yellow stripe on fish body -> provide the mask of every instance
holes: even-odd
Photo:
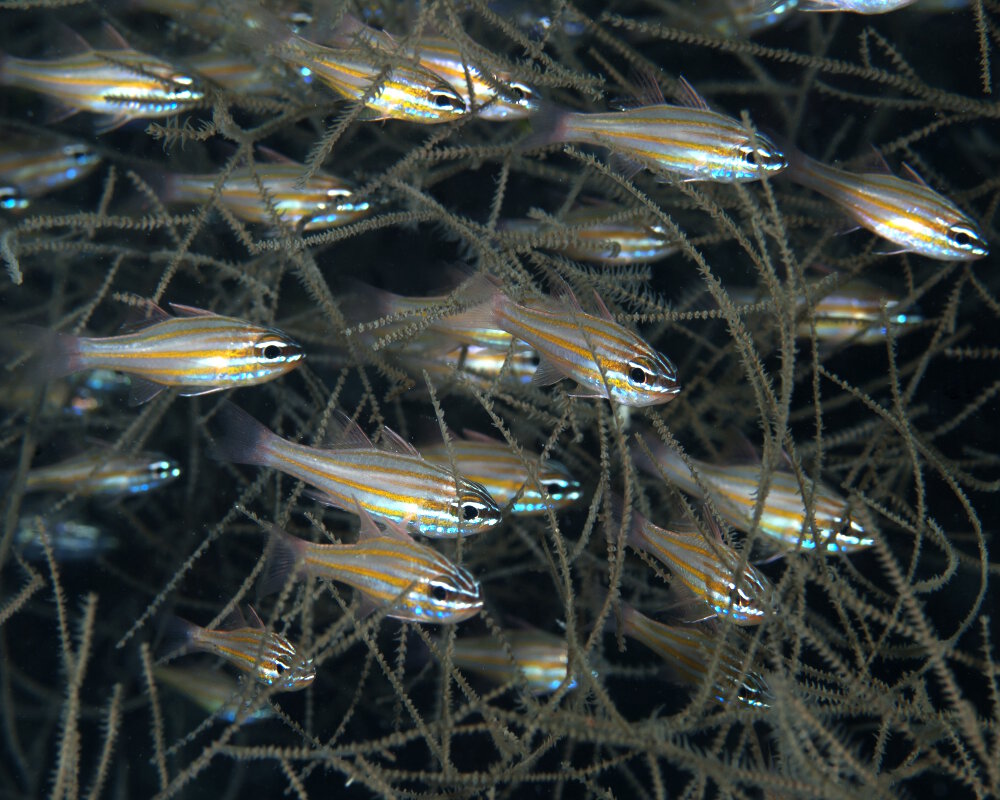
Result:
[[[467,107],[477,106],[476,113],[480,118],[493,121],[503,121],[527,118],[538,110],[538,98],[536,92],[526,85],[503,73],[492,76],[492,81],[486,81],[480,68],[463,60],[460,50],[449,40],[443,37],[426,37],[421,39],[415,49],[420,66],[438,75],[460,94]],[[474,99],[470,94],[469,88],[470,82]]]
[[[622,606],[624,635],[639,641],[659,656],[667,665],[672,675],[677,681],[693,687],[700,687],[706,678],[717,648],[716,636],[697,625],[670,626],[652,620],[623,602]],[[720,702],[736,701],[751,707],[765,708],[769,706],[769,689],[763,677],[755,671],[744,672],[742,668],[743,655],[734,645],[723,643],[714,672],[712,688],[713,698]]]
[[[237,217],[251,223],[273,224],[274,220],[262,195],[255,174],[266,191],[274,210],[281,219],[294,227],[302,223],[304,232],[319,231],[352,223],[366,216],[372,209],[367,201],[352,201],[352,188],[347,182],[321,171],[312,176],[300,188],[299,181],[306,172],[306,166],[291,162],[276,163],[257,163],[252,173],[249,167],[240,167],[229,174],[218,196],[219,202]],[[201,175],[179,174],[165,178],[164,200],[168,203],[206,203],[215,193],[218,175]]]
[[[102,115],[108,120],[99,130],[104,132],[134,119],[160,118],[173,115],[203,102],[204,94],[196,85],[194,79],[160,58],[134,50],[118,38],[119,49],[89,50],[55,60],[29,60],[6,55],[0,57],[0,84],[38,92],[54,100],[71,112],[86,111]]]
[[[502,633],[503,642],[509,646],[509,651],[493,636],[456,638],[452,648],[452,660],[455,665],[468,671],[482,676],[498,684],[516,684],[522,681],[532,693],[538,695],[553,692],[565,684],[569,690],[576,688],[577,680],[568,676],[568,651],[566,641],[560,637],[536,630],[507,630]]]
[[[524,516],[542,514],[548,509],[559,510],[568,506],[581,497],[580,485],[561,463],[549,460],[542,462],[535,454],[524,452],[524,459],[530,464],[537,478],[537,485],[529,477],[529,472],[518,457],[505,442],[467,431],[464,439],[456,439],[448,445],[440,444],[423,449],[423,454],[430,461],[448,468],[452,455],[458,473],[484,486],[500,507],[510,507],[511,513]]]
[[[821,482],[816,484],[806,483],[807,492],[813,489],[813,514],[807,518],[805,503],[795,474],[779,469],[773,473],[759,523],[759,529],[776,546],[784,550],[819,550],[826,553],[849,553],[869,547],[875,542],[866,531],[867,515],[864,509],[851,508],[847,501],[834,490]],[[691,459],[693,467],[699,478],[710,490],[713,503],[728,525],[738,530],[749,532],[752,526],[761,470],[759,464],[715,465]],[[658,466],[670,480],[686,492],[701,499],[705,499],[705,493],[678,454],[660,442],[651,447],[657,466],[648,465],[642,455],[638,457],[640,464],[654,472]]]
[[[523,304],[516,303],[499,290],[492,301],[493,323],[527,343],[539,354],[541,361],[533,377],[533,384],[548,385],[566,377],[576,380],[581,389],[572,396],[609,399],[626,406],[645,406],[669,402],[681,391],[675,367],[667,357],[658,352],[636,334],[616,322],[599,297],[595,297],[601,309],[601,316],[590,315],[582,310],[568,286],[560,285],[556,296]]]
[[[153,303],[144,306],[150,315],[137,330],[112,337],[93,338],[56,335],[51,352],[44,354],[50,374],[63,375],[85,370],[106,369],[126,372],[132,376],[133,402],[145,402],[166,387],[176,387],[184,397],[259,384],[278,377],[295,368],[304,357],[301,347],[281,331],[199,309],[175,304],[170,305],[180,316],[171,317]]]
[[[139,453],[132,455],[100,450],[71,458],[55,464],[30,470],[26,476],[25,491],[54,491],[89,496],[97,495],[110,496],[143,493],[177,479],[181,471],[177,462],[155,453]]]
[[[216,441],[216,455],[224,460],[274,468],[313,487],[316,491],[309,494],[320,502],[350,511],[357,505],[377,519],[386,519],[411,526],[425,536],[450,538],[482,532],[500,523],[501,510],[484,487],[424,459],[418,452],[389,429],[383,429],[382,445],[376,448],[357,425],[345,417],[329,422],[333,429],[331,447],[324,448],[302,445],[282,438],[233,405],[225,403],[216,416],[221,424],[223,436]]]
[[[252,625],[247,625],[238,611],[232,623],[225,623],[218,629],[208,629],[175,617],[170,624],[173,628],[171,637],[183,647],[220,656],[234,666],[263,684],[287,691],[301,690],[309,686],[315,678],[313,660],[300,657],[288,639],[274,631],[267,630],[254,613]]]
[[[361,531],[357,544],[316,544],[292,536],[276,528],[272,530],[272,560],[265,591],[280,588],[290,574],[298,573],[346,584],[362,592],[368,604],[375,606],[387,606],[386,616],[409,621],[445,624],[453,624],[477,615],[483,604],[479,585],[467,570],[455,564],[432,548],[417,542],[407,534],[403,525],[388,521],[384,531],[378,529],[370,515],[361,508]]]
[[[47,135],[6,127],[0,127],[0,210],[19,210],[27,207],[31,200],[79,181],[93,172],[101,162],[100,156],[86,144]]]
[[[695,525],[687,523],[673,524],[670,529],[660,528],[633,509],[631,530],[627,539],[633,547],[654,557],[667,567],[671,574],[701,600],[708,604],[715,613],[741,625],[755,625],[761,623],[773,610],[773,590],[767,578],[747,562],[740,573],[741,556],[726,544],[718,534],[716,541],[710,543]]]
[[[977,224],[951,201],[932,189],[911,169],[907,166],[908,180],[883,172],[853,173],[823,164],[803,154],[790,152],[789,178],[829,198],[863,227],[900,247],[902,252],[913,252],[938,260],[972,260],[988,255],[989,245]]]

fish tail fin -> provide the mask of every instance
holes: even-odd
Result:
[[[6,342],[3,349],[23,354],[27,361],[26,373],[29,380],[40,383],[53,379],[63,377],[85,369],[81,347],[81,337],[57,332],[38,326],[22,324],[16,326],[3,337]]]
[[[209,454],[214,459],[234,463],[267,466],[269,462],[266,451],[268,444],[281,438],[240,408],[229,402],[223,402],[214,417],[217,434]]]
[[[518,152],[524,152],[544,148],[557,143],[572,141],[572,136],[568,125],[573,113],[557,105],[550,103],[543,103],[536,114],[532,116],[530,121],[531,131],[529,135],[517,145]]]
[[[308,543],[288,533],[276,526],[270,525],[266,565],[258,586],[258,596],[263,597],[281,591],[300,572]]]
[[[174,615],[167,615],[162,621],[159,634],[160,640],[156,648],[157,660],[167,660],[191,652],[193,648],[193,640],[200,626]]]

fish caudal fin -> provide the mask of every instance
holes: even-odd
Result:
[[[232,403],[224,402],[213,418],[216,435],[209,453],[212,458],[233,463],[265,466],[269,464],[265,450],[268,442],[281,439],[260,422]]]
[[[10,349],[25,353],[28,359],[27,371],[29,379],[40,383],[52,379],[63,377],[85,369],[82,354],[80,337],[53,331],[38,326],[24,324],[16,326],[5,338],[10,346],[4,346],[4,350]]]
[[[531,119],[531,132],[527,137],[516,145],[518,151],[523,152],[540,149],[558,143],[571,141],[572,137],[569,132],[568,122],[572,117],[573,112],[568,111],[554,104],[549,103],[541,105],[538,111]]]
[[[270,525],[267,558],[264,572],[258,584],[258,595],[263,597],[283,590],[286,584],[292,581],[301,568],[308,543],[303,540],[289,534],[276,526]]]

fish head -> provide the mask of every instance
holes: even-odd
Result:
[[[944,234],[945,243],[942,244],[942,250],[948,255],[945,257],[963,260],[978,259],[989,254],[989,244],[975,223],[963,214],[961,218],[948,224]]]
[[[582,495],[579,481],[575,480],[564,465],[557,461],[545,461],[540,466],[537,483],[530,481],[525,485],[515,506],[522,514],[543,511],[549,508],[559,510],[568,506],[577,501]]]
[[[757,132],[753,138],[749,138],[737,145],[734,158],[737,163],[735,180],[757,180],[764,174],[772,176],[786,169],[788,165],[787,158],[780,148],[770,138],[763,134]]]
[[[502,518],[502,511],[485,487],[478,483],[464,478],[459,478],[457,495],[451,505],[451,513],[462,535],[482,532],[498,524]]]
[[[155,455],[146,462],[130,484],[131,493],[140,493],[173,481],[181,475],[181,469],[178,463],[172,459]]]
[[[247,372],[252,375],[253,383],[269,380],[287,373],[296,368],[305,356],[302,346],[281,331],[272,328],[254,327],[243,344],[243,353],[236,354],[248,367]]]
[[[483,602],[479,584],[465,568],[450,563],[443,564],[441,574],[421,584],[410,593],[407,603],[412,611],[414,620],[448,624],[457,623],[476,615],[482,608]]]
[[[296,691],[304,689],[312,684],[316,676],[316,672],[313,660],[294,653],[287,660],[275,661],[274,667],[275,676],[269,683],[286,691]]]
[[[479,113],[483,119],[494,120],[510,120],[523,119],[531,116],[539,110],[540,104],[540,98],[537,92],[529,86],[518,81],[510,80],[505,80],[500,83],[500,90],[496,91],[491,87],[484,87],[486,97],[479,103],[482,105],[489,101]]]
[[[439,122],[445,122],[457,119],[465,115],[468,110],[465,100],[451,85],[443,81],[439,81],[420,87],[414,86],[412,99],[417,106],[421,117],[428,121]]]
[[[609,388],[612,399],[625,405],[636,406],[645,406],[662,404],[670,401],[680,392],[681,388],[674,365],[667,357],[647,346],[639,349],[623,364],[621,381],[609,381]]]
[[[763,622],[773,611],[773,602],[774,592],[768,580],[752,566],[747,565],[738,586],[732,579],[732,575],[726,575],[712,594],[716,595],[714,609],[719,616],[724,616],[741,625],[754,625]]]

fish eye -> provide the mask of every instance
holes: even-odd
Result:
[[[731,587],[728,594],[729,602],[732,607],[738,607],[741,603],[741,593],[735,587]]]
[[[281,348],[275,344],[269,344],[264,348],[263,353],[264,358],[268,360],[276,360],[281,354]]]
[[[451,93],[443,92],[433,92],[432,97],[433,103],[439,108],[448,108],[454,110],[464,110],[465,106],[461,99]]]
[[[951,242],[956,246],[963,249],[971,249],[975,247],[980,239],[977,233],[968,227],[960,225],[956,225],[951,227],[948,232]]]
[[[462,508],[462,516],[464,521],[472,521],[478,518],[480,514],[480,510],[473,504],[465,504]]]
[[[444,586],[439,584],[433,584],[431,590],[431,595],[433,599],[440,602],[443,601],[447,598],[448,592]]]
[[[634,362],[630,362],[628,376],[631,383],[638,385],[643,385],[649,382],[650,376],[650,371],[644,367]]]

